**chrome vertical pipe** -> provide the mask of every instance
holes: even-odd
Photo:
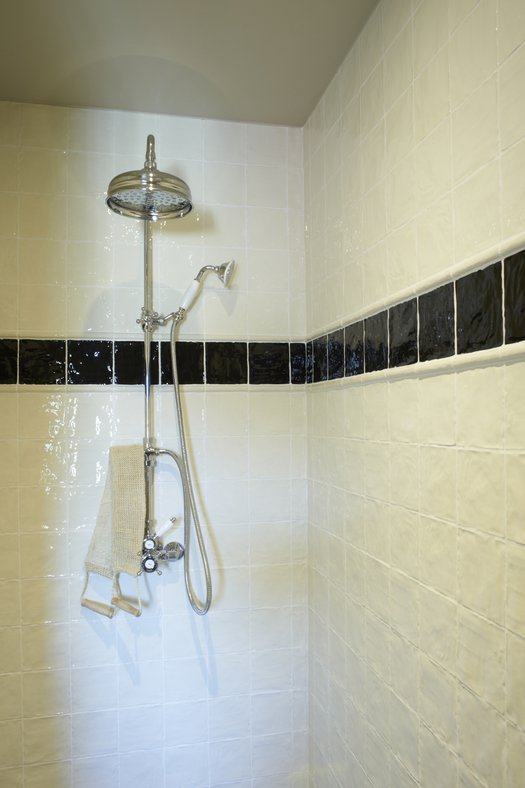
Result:
[[[155,327],[152,318],[153,309],[152,276],[152,238],[151,225],[150,221],[144,221],[144,296],[143,319],[142,323],[144,334],[144,374],[145,408],[144,416],[145,424],[144,444],[145,458],[145,495],[146,503],[145,536],[152,536],[154,529],[152,510],[153,504],[153,490],[154,458],[151,452],[153,447],[152,438],[152,425],[153,421],[151,389],[151,344]]]

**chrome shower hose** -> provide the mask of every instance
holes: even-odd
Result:
[[[170,347],[174,394],[181,448],[181,464],[177,463],[179,467],[183,488],[183,493],[185,504],[188,500],[190,512],[187,505],[184,506],[184,545],[185,549],[184,562],[184,576],[188,599],[193,610],[199,615],[205,615],[209,610],[212,599],[212,586],[211,575],[193,488],[182,409],[176,359],[176,339],[178,327],[184,316],[184,311],[182,310],[174,316],[170,333]],[[206,587],[206,598],[204,602],[200,601],[193,587],[191,578],[190,557],[191,523],[192,518],[194,524],[196,536],[204,572]]]

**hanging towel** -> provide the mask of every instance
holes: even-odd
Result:
[[[144,463],[144,450],[142,445],[111,447],[106,481],[94,531],[85,561],[86,576],[81,598],[81,605],[110,618],[114,615],[117,607],[139,617],[141,613],[140,596],[137,592],[138,608],[123,599],[119,581],[121,572],[137,577],[140,569],[140,556],[144,534],[146,509],[145,502]],[[85,598],[90,573],[96,573],[113,581],[111,605]]]

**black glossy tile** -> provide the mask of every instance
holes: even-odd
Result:
[[[416,363],[418,359],[417,328],[417,299],[414,298],[396,305],[389,309],[389,367],[397,367]]]
[[[0,384],[17,384],[17,378],[18,341],[14,339],[0,339]]]
[[[304,384],[306,381],[306,343],[290,343],[290,366],[291,384]]]
[[[313,381],[314,358],[313,353],[313,341],[306,342],[306,383],[312,383]]]
[[[364,370],[364,344],[363,340],[364,328],[364,322],[360,321],[344,328],[345,344],[345,376],[351,376],[363,374]]]
[[[65,384],[65,340],[34,340],[26,339],[20,340],[19,357],[19,382],[26,384]]]
[[[249,343],[248,349],[249,355],[249,380],[250,384],[287,384],[290,380],[290,367],[289,344],[284,342],[274,343],[256,342],[258,343]]]
[[[457,315],[457,353],[467,353],[496,347],[502,344],[503,338],[501,262],[497,262],[489,267],[472,273],[456,281]]]
[[[421,295],[418,300],[419,304],[419,355],[420,361],[426,361],[434,359],[448,357],[455,353],[454,283],[448,283],[428,293]]]
[[[114,346],[114,380],[115,384],[128,385],[143,384],[145,375],[144,362],[144,343],[139,341],[115,341]],[[151,345],[151,384],[158,383],[159,377],[158,352],[158,343],[154,341]]]
[[[387,368],[388,364],[388,325],[387,310],[365,319],[365,372],[382,370]]]
[[[505,259],[504,264],[505,310],[505,343],[511,343],[525,340],[525,251],[521,251]]]
[[[178,379],[180,384],[200,384],[204,383],[204,342],[198,341],[178,341],[176,344],[176,355]],[[171,357],[170,342],[161,342],[161,384],[173,384],[173,379],[171,361]]]
[[[67,378],[69,384],[111,384],[113,375],[113,345],[112,341],[96,340],[68,340],[67,347]]]
[[[328,376],[328,362],[327,339],[327,335],[313,339],[313,382],[326,381]]]
[[[240,384],[247,383],[247,344],[243,342],[206,342],[205,348],[206,368],[206,383],[213,384]]]
[[[330,380],[344,377],[344,354],[345,350],[344,339],[344,329],[339,329],[329,334],[327,340],[328,374]]]

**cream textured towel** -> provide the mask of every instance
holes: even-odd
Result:
[[[138,608],[123,599],[119,583],[119,575],[123,572],[136,577],[140,569],[140,555],[144,536],[145,518],[144,450],[142,445],[111,446],[107,476],[96,524],[85,561],[86,577],[81,597],[81,605],[112,619],[116,606],[136,616],[141,614],[140,597],[137,593]],[[95,573],[113,580],[113,593],[110,605],[85,598],[90,573]]]

